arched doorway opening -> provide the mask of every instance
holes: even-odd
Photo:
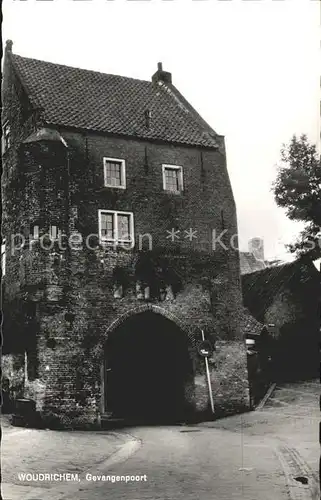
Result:
[[[147,311],[131,316],[109,333],[105,348],[105,408],[113,417],[145,423],[166,421],[171,422],[178,421],[186,418],[191,410],[186,393],[193,387],[194,375],[193,364],[190,356],[188,336],[172,321],[161,315],[151,311]]]

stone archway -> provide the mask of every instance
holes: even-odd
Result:
[[[162,312],[161,308],[144,307],[133,314],[127,313],[113,323],[109,329],[104,351],[105,397],[105,410],[112,417],[142,422],[163,421],[173,422],[186,418],[192,409],[192,404],[190,396],[194,381],[194,371],[191,356],[189,335],[175,322]]]
[[[175,323],[188,337],[191,344],[195,344],[194,338],[195,334],[194,330],[186,323],[173,313],[169,311],[164,308],[154,304],[149,303],[145,303],[138,306],[134,308],[129,309],[114,321],[111,324],[106,331],[106,336],[107,336],[120,325],[129,318],[134,315],[148,311],[151,311],[164,317]]]

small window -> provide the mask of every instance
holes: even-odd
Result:
[[[163,190],[171,192],[179,193],[183,191],[183,170],[181,166],[169,165],[162,165],[163,175]]]
[[[11,142],[11,135],[10,126],[8,122],[6,122],[3,126],[3,135],[2,140],[3,138],[2,145],[3,152],[10,148]]]
[[[121,212],[115,211],[99,210],[99,231],[100,241],[103,243],[127,246],[133,248],[134,246],[134,232],[133,213],[129,212]]]
[[[110,158],[104,158],[104,185],[107,187],[126,189],[126,186],[125,160]]]
[[[39,238],[39,226],[33,226],[33,238],[34,240],[38,240]]]
[[[55,225],[49,227],[49,235],[51,240],[56,240],[57,238],[57,226],[53,226]]]

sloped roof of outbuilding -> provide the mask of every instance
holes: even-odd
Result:
[[[256,320],[251,314],[245,307],[240,307],[236,312],[239,330],[243,338],[247,338],[249,336],[260,336],[263,330],[265,325]]]
[[[320,281],[320,274],[313,265],[312,260],[302,257],[292,262],[278,266],[268,267],[263,270],[241,275],[242,284],[243,300],[244,305],[258,321],[263,319],[265,313],[272,303],[277,294],[283,290],[290,287],[294,280],[299,293],[303,293],[303,285],[312,280],[317,286]]]

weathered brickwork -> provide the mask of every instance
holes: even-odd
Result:
[[[280,380],[289,379],[299,379],[317,377],[319,370],[318,350],[320,319],[320,274],[308,257],[303,256],[291,263],[246,275],[242,278],[245,305],[257,320],[261,321],[270,326],[270,330],[273,336],[274,377]]]
[[[104,391],[105,346],[109,335],[133,315],[147,311],[170,320],[189,338],[188,351],[193,364],[194,378],[185,383],[186,399],[197,413],[209,410],[209,399],[203,358],[197,352],[202,330],[218,347],[210,361],[213,394],[218,413],[244,410],[249,405],[245,345],[238,322],[241,303],[238,253],[229,240],[236,246],[236,210],[227,170],[224,150],[207,149],[120,137],[55,127],[55,136],[49,133],[41,139],[30,140],[31,134],[42,127],[38,113],[26,121],[20,117],[22,106],[18,91],[10,87],[5,96],[13,137],[12,147],[4,154],[3,192],[4,196],[3,234],[7,243],[7,267],[4,292],[6,321],[5,344],[16,357],[27,351],[28,376],[23,381],[21,394],[36,399],[38,410],[49,423],[71,427],[99,426],[103,415],[107,413]],[[92,249],[86,248],[85,239],[90,234],[98,235],[98,209],[127,211],[134,213],[135,246],[134,250],[99,247],[97,238],[91,240]],[[123,159],[126,163],[126,189],[104,188],[103,157]],[[184,191],[180,194],[165,193],[163,189],[162,163],[183,166]],[[29,244],[28,235],[38,229],[40,238],[53,226],[66,237],[83,238],[77,249],[74,243],[63,248],[47,239],[47,250],[40,247],[39,239]],[[26,239],[23,249],[15,242],[11,236],[15,234],[23,234]],[[23,304],[19,329],[15,323],[17,303]],[[221,240],[227,247],[223,249],[218,240],[213,249],[213,229],[214,237],[227,230]],[[15,329],[19,332],[13,348],[8,340]],[[179,231],[180,238],[171,241],[168,231]],[[27,310],[30,317],[27,329],[22,326]],[[191,228],[197,237],[189,239],[187,233]],[[141,248],[140,236],[145,235]],[[14,74],[7,77],[15,80]]]

